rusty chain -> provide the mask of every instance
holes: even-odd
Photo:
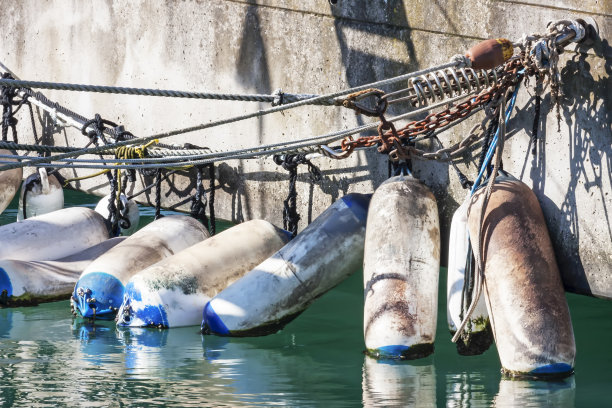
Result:
[[[379,146],[378,151],[382,153],[388,153],[392,161],[413,158],[428,160],[448,161],[462,153],[472,144],[480,138],[480,134],[475,131],[479,126],[475,127],[466,138],[450,147],[441,149],[435,152],[426,152],[413,146],[404,146],[405,142],[410,142],[417,136],[426,134],[451,124],[459,119],[467,117],[476,109],[488,105],[496,106],[500,98],[508,88],[518,84],[521,77],[518,72],[523,66],[522,58],[515,58],[506,63],[501,73],[499,82],[476,96],[469,96],[467,100],[443,111],[430,114],[422,120],[410,122],[402,128],[398,129],[384,118],[384,113],[381,109],[381,101],[386,101],[377,92],[376,96],[379,98],[378,115],[381,120],[377,135],[360,137],[355,139],[350,136],[341,141],[341,148],[348,156],[355,148]]]

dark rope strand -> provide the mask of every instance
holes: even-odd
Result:
[[[210,190],[208,199],[209,209],[209,216],[210,220],[209,231],[211,236],[216,234],[216,222],[214,205],[215,195],[215,170],[214,163],[210,163],[209,166],[210,186]]]
[[[536,154],[536,148],[538,137],[538,131],[540,120],[541,95],[536,94],[535,99],[535,111],[531,137],[532,147],[531,153],[535,156]]]
[[[163,169],[159,168],[156,171],[156,177],[155,186],[156,190],[155,201],[155,214],[154,219],[156,220],[160,218],[161,216],[161,194],[162,170]]]

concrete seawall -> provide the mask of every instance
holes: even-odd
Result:
[[[490,0],[450,1],[338,0],[336,7],[323,0],[193,1],[45,1],[21,0],[0,7],[0,60],[23,79],[233,93],[271,93],[277,88],[296,93],[326,93],[443,63],[482,39],[504,37],[517,41],[524,33],[543,32],[549,20],[590,16],[598,22],[602,40],[589,50],[571,50],[563,54],[560,62],[563,97],[559,130],[554,112],[542,116],[535,157],[531,155],[530,137],[534,113],[533,89],[521,88],[504,156],[504,168],[533,188],[543,208],[567,289],[612,299],[612,80],[612,48],[607,39],[612,37],[612,2],[603,0],[538,0],[524,1]],[[96,113],[120,124],[139,137],[269,107],[261,104],[44,91],[47,96],[89,118]],[[306,107],[169,139],[165,143],[189,143],[221,150],[313,136],[371,121],[339,107]],[[262,217],[282,226],[282,202],[287,193],[287,173],[267,158],[230,161],[217,165],[217,216],[236,221]],[[345,160],[315,159],[325,178],[313,186],[304,167],[298,177],[298,208],[301,215],[300,230],[341,195],[351,192],[372,192],[387,176],[387,159],[374,151],[360,152]],[[414,161],[415,175],[430,186],[438,200],[443,238],[448,236],[450,217],[466,194],[448,163]],[[184,176],[172,176],[162,195],[164,207],[188,210],[195,183]],[[35,117],[47,143],[82,146],[89,140],[72,129],[54,130],[49,115],[39,111]],[[440,136],[445,146],[461,140],[481,118],[482,113]],[[108,194],[105,176],[73,184],[79,188],[98,195]],[[460,167],[472,181],[475,176],[477,151],[469,152]],[[20,142],[33,142],[27,116],[22,114],[19,125]],[[139,181],[127,191],[136,191],[153,180],[139,176]],[[548,92],[541,107],[544,113],[551,109]],[[154,196],[141,196],[143,202],[153,203]],[[65,177],[76,176],[72,170],[62,172]]]

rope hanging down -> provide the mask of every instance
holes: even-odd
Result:
[[[275,163],[281,166],[289,172],[289,190],[287,198],[283,201],[283,223],[284,229],[290,232],[294,238],[297,234],[298,223],[301,218],[297,211],[297,193],[296,189],[297,173],[297,169],[300,164],[307,164],[311,181],[316,183],[322,179],[322,175],[319,169],[313,164],[302,154],[288,155],[283,157],[277,154],[273,158]]]

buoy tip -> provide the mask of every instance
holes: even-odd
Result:
[[[123,300],[124,287],[120,280],[109,274],[102,272],[93,272],[85,275],[77,282],[72,296],[78,313],[85,318],[105,319],[106,320],[114,319],[117,311]]]
[[[210,302],[208,302],[205,307],[203,313],[202,332],[207,333],[209,332],[217,335],[226,336],[230,335],[230,331],[217,314],[214,310]]]

